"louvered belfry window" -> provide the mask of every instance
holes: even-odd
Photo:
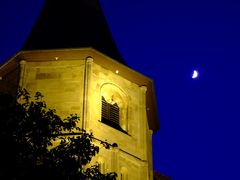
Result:
[[[102,122],[111,126],[115,128],[120,129],[118,128],[122,129],[119,124],[119,112],[120,110],[117,104],[117,103],[112,104],[107,102],[103,96],[102,99],[102,109],[101,111],[102,115],[101,120]]]

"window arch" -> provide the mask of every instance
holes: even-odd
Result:
[[[117,86],[111,83],[107,83],[102,85],[101,90],[101,122],[102,122],[110,126],[123,132],[128,132],[128,124],[127,119],[128,121],[127,114],[128,106],[127,95]]]

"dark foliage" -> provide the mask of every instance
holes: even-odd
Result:
[[[113,173],[102,174],[99,170],[97,165],[90,166],[89,163],[94,156],[99,152],[99,147],[93,144],[94,137],[92,133],[88,133],[84,130],[79,128],[76,125],[80,118],[75,114],[71,114],[70,116],[63,120],[57,115],[55,110],[48,108],[46,104],[42,99],[43,97],[41,93],[37,92],[34,101],[30,101],[29,93],[25,90],[19,90],[17,98],[12,98],[12,96],[5,94],[0,94],[0,116],[1,120],[0,135],[1,146],[0,161],[0,179],[32,179],[36,180],[49,179],[51,178],[60,180],[91,179],[98,180],[102,179],[111,180],[116,179],[116,173],[112,172]],[[101,143],[107,148],[113,146],[105,142]]]

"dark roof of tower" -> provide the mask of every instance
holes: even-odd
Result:
[[[25,50],[52,49],[91,47],[105,54],[123,64],[127,64],[124,61],[115,44],[98,0],[46,0],[45,4],[40,15],[24,45],[22,49]]]

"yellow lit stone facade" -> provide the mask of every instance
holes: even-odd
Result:
[[[55,50],[39,51],[25,51],[21,52],[0,67],[0,91],[11,91],[19,85],[26,88],[30,93],[41,92],[44,96],[49,107],[56,109],[58,114],[64,117],[72,113],[77,113],[80,117],[81,121],[78,126],[92,132],[96,138],[111,143],[117,143],[118,147],[108,150],[100,146],[100,153],[91,162],[100,164],[100,170],[104,173],[112,171],[117,172],[119,180],[149,180],[153,179],[152,174],[152,132],[158,129],[158,122],[152,81],[148,78],[132,70],[91,48],[84,48],[80,49]],[[108,125],[101,120],[102,112],[102,97],[109,103],[116,103],[119,108],[119,125],[121,130]]]

